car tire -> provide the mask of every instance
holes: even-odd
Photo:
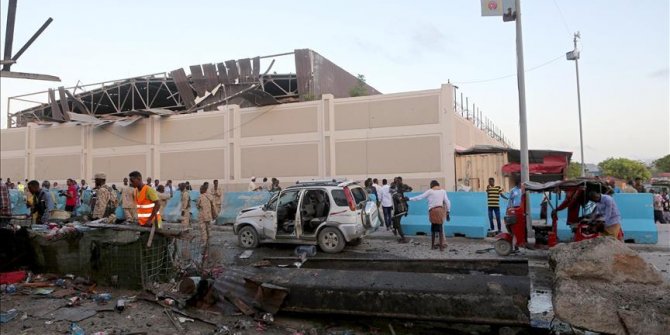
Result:
[[[358,245],[362,244],[363,239],[361,238],[355,238],[347,243],[348,245],[353,246],[360,246]]]
[[[256,230],[253,226],[248,225],[241,228],[238,234],[238,242],[239,246],[248,249],[252,249],[258,247],[259,243],[259,236]]]
[[[511,254],[513,248],[512,247],[512,243],[504,239],[498,239],[494,244],[494,248],[496,252],[499,256],[507,256]]]
[[[326,253],[337,253],[341,252],[344,248],[346,244],[343,234],[336,228],[330,227],[324,227],[319,233],[317,238],[318,240],[318,244],[322,251]]]

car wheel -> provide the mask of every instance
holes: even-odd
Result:
[[[361,244],[363,240],[361,239],[363,238],[358,238],[354,239],[348,242],[347,244],[351,246],[357,246]]]
[[[498,239],[494,244],[494,248],[497,254],[501,256],[508,256],[512,251],[512,243],[504,239]]]
[[[343,250],[345,246],[346,242],[343,235],[338,229],[331,227],[326,227],[319,232],[318,237],[318,244],[322,251],[329,253],[337,253]]]
[[[257,231],[251,226],[245,226],[238,232],[238,242],[241,247],[249,249],[256,248],[259,244],[259,237]]]

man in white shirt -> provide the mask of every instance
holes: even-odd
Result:
[[[255,175],[253,178],[252,176],[250,182],[248,186],[248,191],[251,192],[259,190],[255,183],[256,179]]]
[[[376,177],[375,179],[374,177],[372,186],[373,186],[375,190],[375,194],[377,197],[376,203],[378,207],[380,206],[381,198],[381,191],[382,187],[383,186],[379,185],[379,181]]]
[[[380,199],[381,204],[383,211],[384,221],[387,231],[391,231],[392,221],[393,201],[391,196],[390,189],[387,179],[383,179],[382,182],[383,186],[381,186],[378,192]]]
[[[431,248],[435,249],[439,248],[442,252],[446,248],[443,226],[444,220],[450,221],[450,210],[451,204],[449,199],[445,190],[441,189],[438,180],[432,180],[430,184],[431,188],[420,195],[410,198],[409,201],[416,201],[424,199],[428,199],[428,206],[429,210],[428,214],[430,223],[431,221],[432,244]],[[439,245],[435,244],[436,235],[439,235]]]

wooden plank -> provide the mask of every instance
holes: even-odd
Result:
[[[51,110],[52,118],[56,120],[63,121],[64,119],[59,106],[56,101],[55,94],[55,93],[53,89],[48,89],[48,97],[51,108]]]
[[[243,82],[249,82],[252,73],[251,64],[251,60],[247,58],[246,58],[238,60],[238,61],[240,72],[240,81]]]
[[[189,83],[186,75],[184,70],[182,68],[169,72],[174,81],[185,107],[189,108],[193,106],[195,97],[193,93],[193,90]]]
[[[63,115],[65,121],[70,121],[70,119],[68,113],[70,110],[68,103],[68,99],[66,95],[64,87],[60,86],[62,87],[58,87],[60,102]]]
[[[219,83],[223,84],[227,84],[230,83],[225,65],[223,64],[225,63],[217,63],[218,75]]]
[[[252,59],[253,67],[253,75],[252,73],[253,78],[251,78],[255,81],[258,80],[260,73],[260,57],[257,56]]]
[[[237,62],[234,60],[230,60],[225,62],[228,72],[228,77],[230,81],[230,83],[236,83],[237,79],[239,79],[239,73],[237,65]]]
[[[202,67],[206,80],[206,89],[211,92],[217,85],[218,84],[218,80],[216,67],[215,65],[210,63],[211,64],[203,64]]]
[[[206,79],[202,73],[202,69],[200,65],[192,65],[190,67],[191,73],[191,77],[193,84],[198,96],[202,97],[207,90],[206,85]]]

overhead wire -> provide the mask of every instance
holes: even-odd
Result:
[[[508,75],[481,80],[455,82],[453,83],[457,85],[462,84],[469,84],[482,83],[500,80],[505,79],[516,76],[518,74],[514,73]],[[565,56],[562,54],[558,56],[545,62],[527,69],[523,72],[526,73],[535,70],[548,65],[557,61]]]
[[[558,12],[562,22],[567,34],[569,35],[573,34],[570,32],[572,31],[569,27],[561,9],[556,0],[553,0],[553,2]]]

